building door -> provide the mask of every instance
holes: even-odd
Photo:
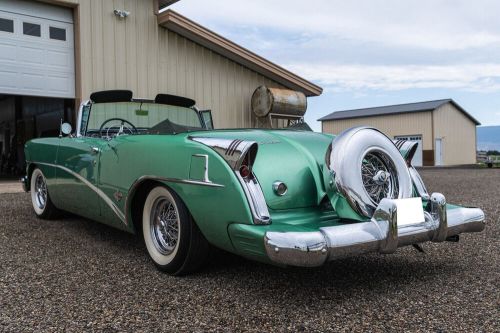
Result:
[[[24,171],[24,145],[27,140],[37,137],[57,136],[61,119],[70,120],[74,109],[75,85],[73,14],[72,9],[47,4],[36,1],[14,0],[0,0],[0,141],[2,145],[0,152],[0,173],[11,177]]]
[[[418,143],[417,150],[412,160],[412,165],[416,167],[424,165],[423,164],[423,155],[422,136],[420,135],[414,135],[410,136],[395,136],[394,139],[397,140],[405,140],[414,141]]]
[[[440,166],[443,165],[442,154],[442,139],[440,138],[436,138],[435,141],[435,164],[436,166]]]
[[[0,94],[69,98],[75,98],[74,40],[73,29],[73,17],[71,9],[31,1],[9,0],[1,0],[0,5]]]

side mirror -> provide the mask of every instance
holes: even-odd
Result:
[[[67,123],[62,123],[61,126],[60,130],[61,134],[67,135],[71,134],[72,130],[72,128],[71,124]]]
[[[212,117],[211,110],[203,110],[199,112],[201,113],[200,114],[203,122],[204,128],[209,129],[214,129]]]

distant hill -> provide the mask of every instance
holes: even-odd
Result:
[[[477,128],[477,150],[496,150],[500,151],[500,126],[483,126]]]

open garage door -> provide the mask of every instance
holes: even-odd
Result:
[[[73,18],[71,9],[29,1],[13,0],[0,0],[0,94],[25,95],[50,97],[75,98],[74,40],[73,27]]]
[[[422,166],[423,164],[423,157],[422,151],[423,153],[423,147],[422,136],[420,135],[413,135],[411,136],[395,136],[394,139],[397,140],[405,140],[414,141],[418,142],[418,146],[412,161],[412,165],[416,167]]]

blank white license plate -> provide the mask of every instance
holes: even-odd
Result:
[[[421,223],[425,221],[424,212],[421,198],[408,198],[406,199],[397,199],[395,200],[397,207],[397,222],[398,226],[411,225]]]

